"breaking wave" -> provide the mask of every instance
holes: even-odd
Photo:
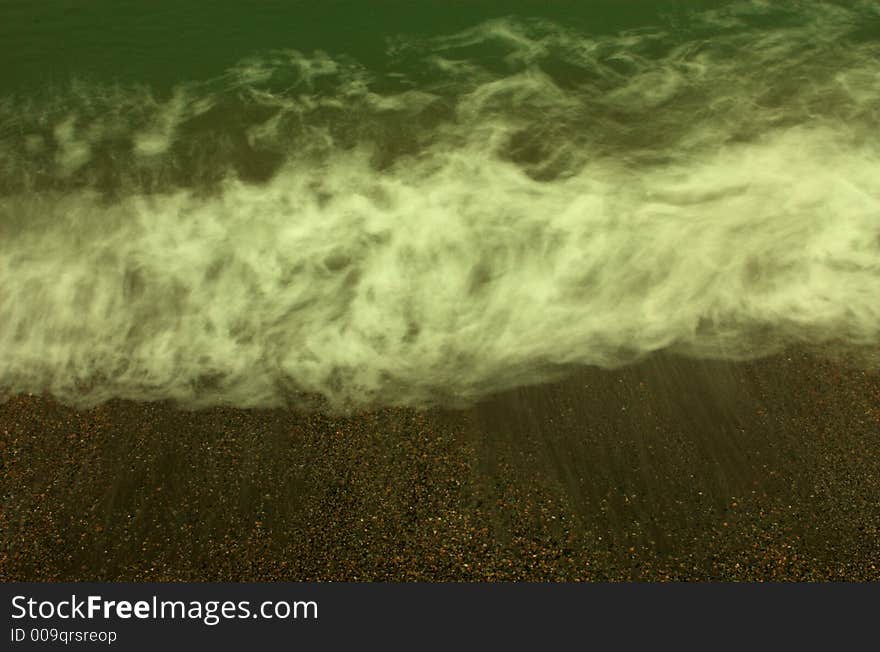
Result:
[[[581,365],[618,366],[662,349],[705,358],[742,359],[770,354],[795,344],[847,351],[877,350],[880,330],[880,41],[864,37],[866,24],[880,21],[875,3],[771,5],[758,1],[691,16],[677,24],[599,37],[542,21],[503,18],[442,38],[389,40],[384,65],[372,69],[333,53],[272,52],[240,63],[218,79],[188,83],[163,96],[146,87],[114,87],[81,81],[37,95],[4,98],[0,108],[0,385],[8,393],[49,391],[64,402],[85,406],[116,397],[140,400],[172,399],[187,405],[267,406],[318,400],[335,409],[383,405],[463,404],[503,389],[555,379]]]

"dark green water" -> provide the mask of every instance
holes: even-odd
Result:
[[[386,39],[402,36],[423,37],[454,33],[488,20],[506,16],[539,17],[600,34],[641,27],[682,16],[683,11],[723,6],[724,2],[580,2],[569,0],[550,2],[423,1],[389,0],[374,2],[333,1],[311,2],[274,0],[225,3],[203,1],[142,3],[137,1],[33,2],[6,0],[0,34],[4,46],[3,90],[66,82],[74,75],[103,81],[144,82],[162,89],[183,81],[217,76],[241,59],[272,49],[322,50],[336,54],[348,54],[370,64],[383,64]]]
[[[11,393],[46,390],[71,404],[95,403],[109,398],[176,399],[186,404],[275,405],[318,394],[338,406],[462,404],[500,390],[556,379],[582,366],[618,367],[663,349],[699,358],[752,359],[797,344],[861,359],[880,342],[880,11],[878,2],[177,2],[4,2],[0,10],[0,325],[0,387]]]

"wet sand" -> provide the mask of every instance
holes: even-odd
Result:
[[[88,411],[75,411],[44,397],[18,396],[0,405],[0,578],[4,580],[231,580],[235,581],[306,580],[880,580],[880,375],[797,353],[749,363],[700,362],[664,355],[618,371],[584,370],[563,383],[508,392],[465,411],[383,410],[346,418],[292,412],[221,409],[189,413],[166,404],[110,403]]]

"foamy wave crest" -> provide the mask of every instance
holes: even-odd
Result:
[[[466,403],[502,389],[554,379],[581,365],[618,366],[663,349],[695,356],[737,359],[766,355],[795,344],[852,352],[877,351],[880,330],[880,43],[859,37],[872,8],[813,5],[784,10],[757,2],[693,16],[688,24],[596,38],[539,21],[498,20],[443,38],[393,40],[382,70],[323,53],[277,52],[243,62],[219,79],[185,85],[162,97],[147,88],[109,88],[81,83],[40,98],[7,98],[0,108],[0,386],[10,393],[48,391],[69,404],[86,405],[117,397],[140,400],[173,399],[187,405],[271,406],[316,399],[333,408]],[[784,27],[765,28],[768,11],[784,12]]]

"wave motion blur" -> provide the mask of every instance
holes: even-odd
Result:
[[[659,350],[732,360],[767,355],[794,344],[854,352],[876,351],[880,332],[880,42],[858,37],[866,20],[880,20],[873,2],[848,7],[801,2],[786,10],[753,1],[693,17],[685,24],[597,38],[541,21],[500,19],[443,38],[392,40],[382,70],[327,53],[274,52],[242,63],[218,79],[184,85],[160,98],[147,88],[111,88],[82,82],[38,98],[6,98],[0,108],[0,387],[7,393],[48,391],[63,401],[84,406],[116,397],[140,400],[174,399],[187,406],[300,404],[315,395],[338,409],[383,405],[463,404],[502,389],[551,380],[580,365],[618,366]]]

